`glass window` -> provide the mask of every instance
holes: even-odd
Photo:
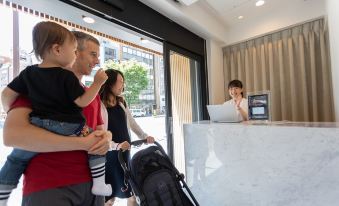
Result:
[[[1,24],[1,28],[3,32],[1,32],[2,37],[1,35],[0,57],[0,87],[4,87],[12,80],[13,76],[13,52],[12,54],[13,48],[13,14],[11,9],[10,8],[2,7],[0,5],[0,18],[2,22]]]
[[[14,59],[13,52],[18,50],[13,50],[15,44],[18,49],[18,44],[17,40],[14,45],[13,33],[13,24],[14,26],[13,17],[13,12],[11,8],[3,7],[5,6],[0,5],[1,33],[0,48],[0,92],[5,87],[6,87],[8,83],[12,81],[13,77],[17,75],[19,71],[19,67],[14,75],[13,65]],[[12,149],[10,147],[6,147],[2,144],[0,144],[0,169],[1,169],[6,160],[6,156],[10,153]],[[2,109],[2,105],[0,103],[0,139],[3,139],[3,127],[6,116],[6,112]],[[16,200],[18,202],[22,201],[21,200],[21,195],[20,194]],[[13,205],[13,201],[12,203],[10,199],[8,205]],[[21,181],[18,186],[20,189],[22,186]],[[19,190],[15,190],[13,193],[17,192]],[[14,56],[18,56],[17,52]],[[18,58],[14,61],[18,62]],[[15,195],[12,193],[11,197]]]
[[[125,47],[123,47],[123,52],[127,52],[127,48]]]
[[[20,56],[20,71],[26,68],[27,66],[40,63],[40,61],[36,59],[36,58],[33,52],[32,36],[32,32],[33,28],[37,23],[42,21],[43,20],[39,18],[25,13],[20,12],[19,15],[19,36]]]
[[[104,60],[105,61],[109,60],[113,60],[117,59],[117,54],[116,50],[108,47],[105,47]]]

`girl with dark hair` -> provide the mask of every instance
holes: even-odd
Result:
[[[105,83],[101,88],[101,99],[105,109],[107,110],[103,112],[103,119],[106,127],[113,135],[112,142],[113,140],[113,150],[107,153],[106,158],[107,158],[106,167],[106,183],[111,183],[113,192],[112,195],[106,198],[107,201],[105,205],[113,205],[115,197],[122,198],[128,198],[127,205],[136,205],[135,197],[131,195],[131,186],[124,190],[126,187],[124,183],[124,173],[118,161],[118,151],[121,147],[124,151],[130,147],[130,129],[141,139],[147,139],[148,143],[154,143],[154,138],[148,135],[141,129],[132,116],[123,97],[121,95],[124,89],[124,77],[122,72],[114,69],[109,69],[105,71],[108,77],[107,81]],[[129,161],[129,152],[127,151],[123,153],[125,161]]]
[[[233,80],[229,82],[228,87],[228,92],[232,99],[228,101],[227,101],[223,104],[230,104],[234,105],[238,113],[239,119],[240,120],[247,121],[248,119],[248,101],[247,99],[243,97],[243,85],[241,81],[239,80]]]

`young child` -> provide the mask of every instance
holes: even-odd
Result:
[[[2,94],[2,103],[6,112],[10,106],[20,94],[28,96],[32,104],[32,111],[30,115],[30,119],[31,123],[38,126],[59,134],[69,136],[78,136],[85,135],[89,130],[86,126],[86,121],[82,113],[82,108],[90,104],[97,94],[101,86],[108,79],[105,73],[101,68],[95,75],[93,84],[85,91],[78,79],[73,72],[66,69],[72,67],[76,57],[77,42],[75,36],[68,30],[57,23],[49,22],[39,22],[33,29],[33,49],[37,58],[42,60],[41,64],[29,66],[20,73],[4,90]],[[0,206],[5,205],[11,192],[17,185],[21,176],[29,162],[37,153],[18,149],[14,149],[8,157],[6,162],[0,172]],[[90,155],[89,160],[93,181],[92,193],[96,195],[109,196],[112,192],[111,185],[105,185],[105,156]]]

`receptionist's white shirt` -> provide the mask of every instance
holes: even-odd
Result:
[[[241,103],[240,101],[240,106],[248,115],[248,100],[246,98],[242,98]],[[232,99],[230,100],[225,102],[224,104],[228,104],[235,105],[233,106],[237,109],[236,106],[236,104],[234,100]],[[237,110],[237,112],[239,120],[243,120],[243,119],[239,111]]]

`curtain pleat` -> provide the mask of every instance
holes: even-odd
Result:
[[[315,44],[315,37],[313,32],[310,32],[309,35],[309,40],[310,54],[309,58],[310,62],[311,82],[310,87],[311,85],[311,97],[312,110],[311,114],[313,114],[312,119],[313,121],[317,122],[319,118],[317,117],[319,116],[318,111],[318,104],[317,100],[318,96],[317,86],[316,69]]]
[[[245,86],[246,84],[248,88],[252,88],[251,83],[251,79],[249,78],[253,76],[250,68],[249,53],[247,48],[246,47],[245,54],[245,74],[246,72]],[[247,91],[252,91],[250,90],[244,90]],[[226,83],[228,82],[230,81],[226,81]],[[231,78],[230,80],[232,80]]]
[[[330,67],[328,35],[325,26],[324,19],[320,19],[251,40],[227,47],[223,48],[224,58],[224,73],[225,85],[230,81],[234,79],[240,79],[244,84],[245,93],[250,93],[269,90],[271,94],[271,110],[272,120],[308,121],[334,121],[333,96],[331,81],[331,71]],[[227,93],[227,89],[225,86],[225,92]]]
[[[265,70],[264,72],[264,68],[267,68],[266,64],[266,60],[267,56],[266,53],[266,49],[267,45],[263,44],[262,44],[260,48],[261,48],[260,56],[259,56],[261,61],[261,65],[262,65],[260,69],[262,70],[260,71],[262,75],[262,90],[268,90],[268,76],[267,76],[268,74]]]
[[[283,42],[284,41],[280,40],[278,42],[278,51],[279,61],[278,63],[279,67],[279,72],[280,90],[280,99],[281,109],[282,119],[288,119],[288,113],[287,109],[286,109],[289,102],[289,100],[286,95],[286,83],[288,79],[288,78],[284,77],[286,76],[284,75],[288,73],[284,71],[285,68],[283,54]]]
[[[300,90],[301,94],[301,99],[302,115],[303,113],[302,120],[303,120],[307,122],[310,121],[310,117],[309,106],[308,101],[309,103],[309,98],[307,90],[306,72],[305,53],[304,43],[304,39],[303,35],[299,35],[298,37],[299,49],[299,53],[298,51],[300,63],[300,78],[301,86]]]
[[[320,42],[321,58],[322,68],[324,68],[323,77],[323,82],[331,82],[331,73],[329,61],[329,55],[325,55],[330,53],[329,52],[329,48],[325,46],[328,45],[326,41],[326,34],[323,30],[321,35],[320,38]],[[331,84],[323,84],[322,92],[324,101],[322,105],[322,110],[324,111],[323,116],[322,118],[326,121],[331,121],[331,112],[333,115],[334,111],[333,107],[330,107],[330,109],[326,109],[332,104],[333,101],[332,90]]]

